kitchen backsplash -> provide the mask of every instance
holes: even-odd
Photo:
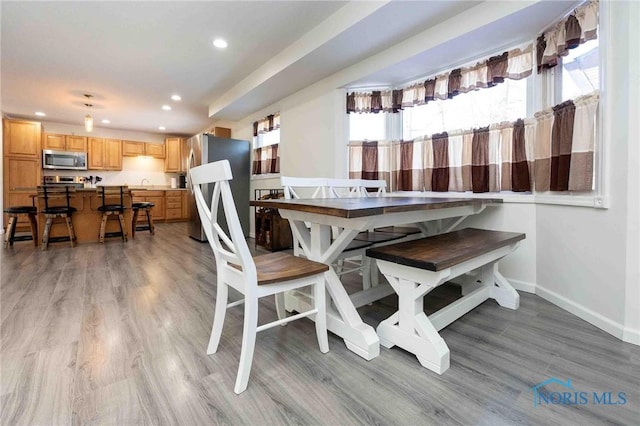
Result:
[[[171,183],[171,178],[179,175],[176,173],[164,173],[164,160],[147,157],[123,157],[123,171],[117,171],[91,170],[84,171],[72,170],[42,170],[45,176],[57,175],[64,176],[99,176],[102,178],[101,185],[119,185],[140,186],[145,178],[144,185],[169,186]]]

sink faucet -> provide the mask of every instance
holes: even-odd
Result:
[[[141,181],[141,186],[144,186],[144,182],[146,181],[148,185],[149,181],[149,180],[145,178],[144,177]]]

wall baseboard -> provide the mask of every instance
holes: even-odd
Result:
[[[534,294],[536,294],[536,284],[528,282],[513,279],[505,277],[508,281],[516,290]]]
[[[640,330],[627,327],[625,327],[623,331],[623,335],[622,340],[628,343],[634,344],[640,346]]]
[[[624,326],[601,315],[583,306],[539,285],[536,285],[536,294],[563,309],[573,314],[617,338],[626,341],[624,338]]]

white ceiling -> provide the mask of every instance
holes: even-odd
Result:
[[[194,134],[218,120],[237,120],[280,99],[477,5],[478,1],[407,1],[373,2],[284,1],[170,2],[23,2],[1,1],[1,110],[7,116],[35,119],[34,111],[47,112],[46,121],[80,125],[87,110],[83,93],[94,95],[92,112],[99,128],[104,117],[111,120],[110,128],[159,133],[158,126],[164,125],[168,134]],[[530,7],[502,22],[479,29],[453,45],[442,45],[401,61],[401,65],[376,70],[346,86],[396,84],[427,74],[454,54],[458,59],[479,49],[478,39],[489,45],[496,40],[511,41],[525,34],[534,34],[577,2],[534,1]],[[226,51],[212,47],[214,37],[223,37],[230,43]],[[169,97],[175,93],[182,95],[182,102],[172,102]],[[163,104],[172,105],[172,111],[161,111]]]

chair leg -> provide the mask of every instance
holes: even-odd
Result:
[[[324,274],[314,286],[314,304],[318,312],[315,316],[315,323],[317,338],[320,350],[323,354],[329,352],[326,318],[326,295],[324,283]]]
[[[131,237],[134,238],[135,238],[136,227],[139,211],[140,210],[136,209],[133,211],[132,224],[132,232]]]
[[[37,247],[38,243],[38,228],[35,214],[29,214],[28,216],[30,223],[31,230],[34,246]]]
[[[239,394],[246,390],[248,383],[253,357],[257,332],[258,308],[258,300],[256,296],[250,297],[245,294],[244,309],[244,321],[242,345],[238,373],[234,389],[235,394]]]
[[[228,286],[224,283],[219,281],[217,285],[217,292],[214,319],[210,339],[207,350],[207,354],[212,354],[217,351],[221,336],[225,318],[227,308],[228,296]]]
[[[46,222],[43,235],[42,248],[43,251],[47,250],[48,247],[49,237],[50,232],[53,220],[52,216],[47,215],[46,218]]]
[[[4,248],[8,248],[9,246],[13,246],[13,240],[15,233],[17,218],[15,215],[11,215],[9,219],[9,223],[6,231],[4,243]]]
[[[120,225],[120,229],[122,234],[123,241],[126,242],[128,241],[126,225],[124,220],[124,216],[121,212],[120,214],[119,212],[118,217]]]
[[[102,218],[100,230],[99,241],[100,243],[104,243],[106,227],[106,223],[108,218],[108,215],[105,213],[103,213]]]
[[[71,220],[71,216],[65,215],[64,217],[67,227],[70,239],[71,247],[73,248],[75,244],[76,237],[74,231],[73,225]]]
[[[278,319],[282,319],[286,318],[285,299],[284,292],[280,292],[282,293],[276,293],[275,296],[275,303]],[[288,323],[285,323],[281,325],[284,326]]]

